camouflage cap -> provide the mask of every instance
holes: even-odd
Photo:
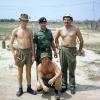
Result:
[[[23,14],[21,14],[19,19],[22,20],[29,20],[29,18],[27,14],[21,13]]]
[[[51,58],[51,56],[47,53],[41,53],[41,55],[40,60],[46,57]]]

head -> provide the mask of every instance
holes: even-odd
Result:
[[[29,19],[28,15],[23,13],[20,15],[19,21],[20,19],[20,24],[22,27],[26,27],[28,23]]]
[[[41,17],[38,22],[39,22],[40,28],[43,30],[45,30],[47,25],[47,19],[45,17]]]
[[[42,53],[41,56],[40,61],[41,59],[41,63],[46,65],[47,64],[50,62],[50,58],[51,58],[48,53]]]
[[[73,17],[70,15],[67,15],[63,16],[63,21],[65,26],[67,26],[71,25],[71,24],[73,21]]]

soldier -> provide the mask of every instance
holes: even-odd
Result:
[[[57,57],[57,54],[55,46],[53,40],[54,42],[53,37],[51,30],[47,28],[47,21],[45,17],[41,17],[39,20],[40,30],[38,30],[35,32],[34,33],[33,40],[36,45],[36,60],[37,66],[40,62],[40,57],[41,53],[46,52],[49,54],[51,61],[52,59],[52,48],[54,52],[54,57]]]
[[[60,95],[59,92],[60,94],[59,90],[60,92],[61,80],[61,72],[59,68],[54,62],[50,61],[50,57],[51,58],[48,54],[49,53],[41,53],[41,60],[40,58],[41,62],[38,66],[38,79],[37,88],[38,90],[42,89],[43,91],[43,93],[45,93],[49,92],[49,87],[55,86],[54,87],[56,95],[56,100],[59,100],[60,99]]]
[[[60,61],[62,73],[62,82],[61,91],[62,93],[66,91],[68,87],[67,80],[67,71],[69,68],[69,86],[72,94],[75,94],[75,76],[76,60],[76,54],[80,55],[83,47],[83,39],[80,31],[79,28],[78,28],[73,25],[72,26],[73,19],[71,15],[67,15],[63,16],[63,18],[64,26],[60,28],[57,32],[55,39],[56,47],[59,48],[60,48]],[[80,43],[79,46],[78,50],[76,50],[76,38],[78,37]],[[59,43],[58,38],[61,37],[61,47],[59,47]]]
[[[28,20],[29,22],[28,16],[27,14],[23,14],[23,12],[20,16],[19,20],[20,19],[19,23],[20,21],[20,25],[19,27],[14,29],[12,33],[12,37],[10,43],[10,47],[13,55],[15,59],[15,62],[18,67],[18,75],[19,89],[16,95],[19,97],[20,96],[23,94],[22,80],[23,78],[23,66],[26,65],[26,71],[27,87],[27,92],[32,94],[35,95],[36,93],[31,87],[31,66],[35,59],[34,49],[34,45],[32,37],[32,32],[28,27],[27,29]],[[13,47],[14,40],[17,40],[17,44],[18,46],[16,47],[19,47],[15,50]]]

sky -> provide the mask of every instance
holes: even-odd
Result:
[[[100,19],[100,1],[98,0],[0,0],[0,19],[5,18],[9,19],[11,18],[18,19],[21,13],[26,13],[30,16],[30,20],[35,20],[35,21],[39,19],[41,17],[45,17],[49,20],[62,20],[62,17],[67,14],[73,15],[71,16],[75,19],[73,20],[96,20]]]

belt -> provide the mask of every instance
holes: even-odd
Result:
[[[75,48],[77,47],[73,47],[65,46],[64,45],[60,47],[71,48]]]
[[[43,51],[47,51],[51,49],[49,48],[36,48]]]

